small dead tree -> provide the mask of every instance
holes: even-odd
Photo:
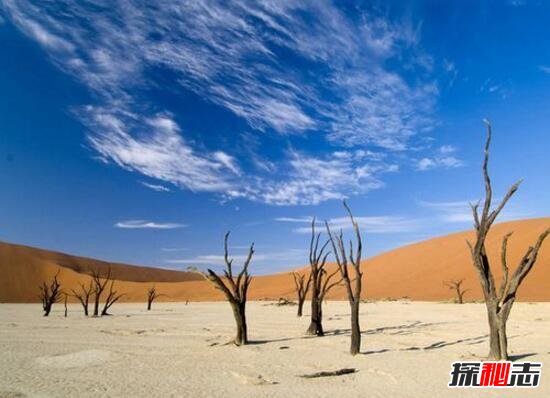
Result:
[[[64,317],[67,317],[68,313],[67,304],[67,298],[68,296],[65,292],[64,294]]]
[[[351,310],[351,337],[350,354],[355,355],[360,352],[361,340],[361,333],[359,321],[359,310],[361,298],[362,284],[361,258],[362,254],[362,241],[358,223],[356,222],[350,209],[345,200],[343,204],[350,218],[356,236],[357,246],[354,251],[353,242],[350,238],[349,245],[349,264],[348,261],[348,254],[345,247],[342,229],[336,237],[331,231],[329,224],[325,220],[325,226],[333,248],[335,257],[346,291]],[[353,268],[354,276],[350,275],[349,268]]]
[[[451,290],[454,290],[456,294],[456,301],[459,305],[464,303],[463,299],[464,295],[470,289],[462,289],[462,284],[464,281],[464,279],[457,279],[453,280],[445,281],[444,284],[447,287]]]
[[[484,153],[484,159],[482,169],[485,187],[485,197],[482,209],[478,211],[479,203],[471,205],[476,235],[475,243],[468,242],[474,266],[478,274],[487,310],[490,333],[490,346],[489,359],[498,360],[504,360],[508,359],[507,350],[507,343],[506,324],[519,287],[534,265],[543,242],[550,232],[550,227],[540,234],[535,244],[527,249],[514,272],[510,278],[507,260],[507,246],[511,233],[505,235],[502,241],[501,250],[501,264],[503,276],[499,287],[497,288],[490,264],[485,245],[486,238],[497,217],[508,201],[518,189],[521,180],[512,185],[504,196],[501,202],[492,211],[492,188],[488,170],[489,150],[492,132],[491,124],[485,120],[487,128],[487,138]]]
[[[319,249],[319,244],[321,233],[316,233],[315,229],[316,219],[313,218],[311,226],[311,234],[309,254],[311,287],[311,321],[306,333],[312,335],[323,336],[324,332],[322,324],[322,304],[328,292],[335,286],[339,284],[341,280],[333,281],[334,276],[338,274],[338,269],[329,274],[325,268],[326,262],[330,252],[325,252],[329,242],[328,239]]]
[[[39,286],[40,292],[39,296],[41,300],[44,312],[44,316],[46,317],[50,314],[53,304],[59,302],[63,294],[61,290],[61,286],[58,280],[58,276],[61,270],[58,270],[50,284],[46,282]]]
[[[228,246],[228,239],[231,232],[226,232],[224,239],[224,259],[226,267],[223,277],[218,276],[213,270],[208,269],[206,274],[202,274],[206,279],[213,283],[215,287],[223,292],[232,309],[237,328],[237,333],[233,343],[238,346],[244,345],[248,343],[248,339],[246,317],[246,305],[248,288],[252,278],[248,272],[248,268],[254,253],[254,243],[252,243],[249,249],[248,255],[241,270],[236,277],[233,274],[233,259],[229,259]]]
[[[152,306],[153,301],[157,298],[161,296],[163,296],[163,294],[161,294],[157,293],[156,288],[157,287],[153,286],[148,290],[147,295],[147,310],[150,311]]]
[[[114,289],[113,290],[115,281],[111,280],[109,292],[107,296],[102,310],[101,315],[102,316],[110,315],[108,312],[109,308],[122,297],[125,295],[123,294],[118,294]]]
[[[79,283],[80,291],[77,291],[71,288],[72,296],[76,298],[81,304],[83,308],[85,316],[89,315],[88,307],[89,305],[89,301],[91,294],[93,290],[93,280],[90,280],[90,284],[86,287],[83,283]]]
[[[103,277],[100,270],[96,269],[92,271],[92,278],[94,289],[94,309],[93,316],[95,317],[99,316],[100,299],[102,294],[105,289],[111,278],[111,268],[109,265],[106,275]]]
[[[297,316],[300,317],[303,315],[303,307],[306,296],[310,286],[311,280],[311,276],[310,274],[306,282],[305,278],[305,274],[301,275],[298,273],[294,272],[292,273],[294,280],[297,296],[297,301],[298,305],[297,312]]]

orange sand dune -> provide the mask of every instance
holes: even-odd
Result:
[[[443,281],[451,279],[465,279],[464,287],[470,289],[464,297],[468,300],[479,300],[481,296],[478,279],[469,257],[466,240],[473,237],[473,232],[461,232],[401,247],[364,261],[364,298],[381,299],[407,297],[414,300],[447,300],[453,298],[453,292],[443,285]],[[37,302],[38,285],[61,269],[60,280],[65,290],[70,291],[80,281],[88,281],[90,269],[107,267],[109,263],[0,242],[0,302]],[[126,293],[122,301],[144,301],[147,289],[154,283],[158,291],[167,294],[162,300],[177,301],[220,300],[222,295],[197,274],[143,267],[138,267],[112,263],[113,276],[117,279],[116,290]],[[499,254],[502,236],[507,232],[515,231],[509,243],[509,263],[512,271],[524,252],[544,229],[550,227],[550,217],[508,222],[495,225],[487,241],[487,250],[492,260],[495,277],[498,281],[501,275]],[[519,299],[525,301],[550,301],[550,239],[540,251],[537,263],[519,290]],[[292,277],[289,272],[253,278],[249,293],[250,299],[276,299],[280,297],[292,298],[294,294]],[[345,299],[344,289],[338,286],[330,294],[330,299]],[[368,235],[364,237],[368,253]]]

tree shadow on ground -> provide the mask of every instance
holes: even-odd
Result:
[[[529,357],[536,355],[538,354],[536,353],[525,353],[527,354],[510,355],[508,358],[509,360],[513,362]]]

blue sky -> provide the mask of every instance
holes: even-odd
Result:
[[[526,178],[502,219],[549,216],[548,165],[550,102],[550,3],[544,1],[446,2],[285,2],[212,1],[196,2],[161,1],[145,6],[136,2],[60,1],[35,2],[0,0],[0,89],[0,240],[25,244],[115,261],[175,268],[220,266],[223,232],[232,230],[231,246],[237,262],[252,240],[256,243],[255,273],[278,272],[307,262],[308,222],[313,215],[349,232],[340,199],[347,198],[362,227],[368,256],[430,237],[471,227],[467,202],[481,197],[480,160],[485,131],[482,118],[490,118],[494,127],[491,169],[497,196],[518,178]]]

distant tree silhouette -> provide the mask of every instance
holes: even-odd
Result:
[[[487,133],[482,170],[485,186],[485,196],[482,209],[479,211],[479,202],[471,205],[476,235],[473,243],[468,241],[473,263],[478,274],[487,310],[490,333],[490,346],[489,359],[504,360],[508,359],[506,326],[509,315],[516,298],[517,291],[524,279],[534,266],[540,249],[544,241],[550,232],[550,227],[540,234],[535,244],[527,249],[514,272],[510,278],[507,260],[507,246],[511,233],[506,234],[502,240],[501,253],[502,280],[499,287],[496,286],[486,249],[485,242],[491,227],[506,204],[519,187],[521,180],[511,186],[500,203],[492,209],[492,188],[488,170],[489,153],[492,131],[491,124],[486,120]]]
[[[52,281],[48,284],[47,282],[43,282],[41,286],[39,286],[40,292],[39,296],[41,300],[45,317],[49,316],[53,305],[54,304],[60,301],[63,294],[61,290],[61,286],[58,280],[58,276],[60,272],[59,269],[54,276]]]
[[[89,301],[91,294],[93,290],[93,280],[90,280],[89,285],[86,287],[83,283],[79,282],[80,291],[78,291],[71,289],[73,296],[78,299],[82,306],[84,311],[85,316],[89,315],[88,307],[89,305]]]
[[[147,310],[150,311],[152,306],[152,304],[156,298],[157,298],[163,295],[164,294],[161,294],[157,293],[156,288],[157,287],[153,286],[148,290],[147,295]]]
[[[459,304],[463,304],[463,300],[464,294],[470,289],[462,289],[462,286],[461,286],[464,281],[464,279],[456,279],[452,280],[446,281],[443,284],[451,290],[454,290],[456,294],[456,302]]]
[[[326,227],[334,252],[335,257],[346,291],[351,310],[351,335],[350,354],[355,355],[360,352],[361,340],[361,333],[359,321],[359,310],[361,298],[362,284],[361,258],[362,254],[362,241],[358,223],[356,222],[350,209],[345,200],[343,204],[350,218],[355,234],[357,243],[354,251],[353,241],[349,240],[349,262],[344,243],[342,229],[337,236],[331,232],[328,222],[325,222]],[[349,268],[353,269],[354,274],[351,276]]]
[[[297,317],[301,317],[303,313],[303,306],[310,286],[311,280],[311,275],[308,276],[307,281],[305,279],[305,274],[300,275],[299,273],[293,271],[292,275],[294,280],[297,296],[297,301],[298,305],[297,312]]]
[[[248,288],[252,279],[248,272],[248,268],[254,253],[254,243],[250,246],[248,254],[241,270],[235,278],[232,267],[234,260],[229,258],[228,249],[228,239],[231,232],[226,232],[224,239],[224,259],[226,268],[222,277],[218,276],[212,269],[208,269],[206,273],[202,275],[216,286],[216,288],[223,292],[232,309],[237,328],[237,333],[233,343],[238,346],[244,345],[248,343],[248,334],[246,318],[246,305]]]
[[[110,286],[109,291],[105,300],[103,308],[101,314],[101,316],[110,315],[108,311],[113,304],[117,302],[120,298],[124,296],[124,293],[120,294],[118,294],[114,289],[115,280],[110,280]]]
[[[100,299],[102,294],[105,289],[111,278],[111,267],[109,266],[105,276],[102,276],[101,272],[98,268],[92,271],[92,279],[94,287],[94,309],[93,316],[95,317],[99,316]]]

